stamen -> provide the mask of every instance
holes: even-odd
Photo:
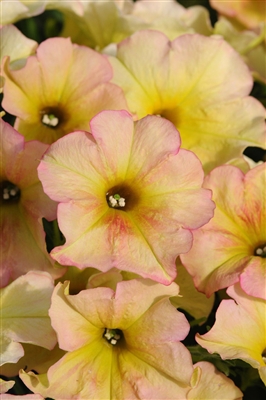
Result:
[[[132,185],[126,182],[123,182],[108,188],[106,192],[106,201],[109,207],[121,211],[127,212],[131,210],[136,207],[139,201],[139,194],[137,189]]]
[[[51,127],[56,127],[59,123],[59,119],[53,114],[44,114],[42,118],[42,122],[43,124],[48,126]]]
[[[0,183],[0,192],[2,192],[2,195],[0,199],[0,204],[1,202],[1,201],[6,204],[10,202],[11,203],[19,201],[20,195],[20,191],[19,187],[12,183],[8,181],[3,181],[5,182]]]
[[[116,194],[108,196],[108,203],[110,207],[114,208],[125,207],[126,203],[125,200],[126,199],[122,197],[121,198],[119,194]]]
[[[255,256],[259,256],[263,258],[266,258],[266,243],[264,244],[263,245],[256,248],[254,254]]]
[[[104,333],[103,337],[105,337],[107,341],[113,345],[116,345],[118,340],[121,339],[121,335],[117,332],[120,331],[115,329],[110,329],[106,328]]]

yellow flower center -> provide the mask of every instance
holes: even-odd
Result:
[[[179,117],[177,108],[176,107],[174,108],[155,110],[153,113],[153,115],[159,116],[164,118],[168,120],[174,124],[176,126],[178,126],[179,122]]]
[[[18,203],[20,199],[21,193],[19,187],[12,183],[8,181],[2,181],[4,182],[0,182],[1,199],[0,203],[3,204],[11,204]]]

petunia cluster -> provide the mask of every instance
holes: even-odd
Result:
[[[244,0],[199,2],[191,7],[186,1],[167,0],[23,1],[1,0],[0,82],[1,98],[0,129],[0,240],[1,246],[0,269],[1,326],[0,341],[0,399],[157,400],[250,400],[249,393],[260,399],[266,394],[266,210],[265,48],[266,10],[265,2]]]

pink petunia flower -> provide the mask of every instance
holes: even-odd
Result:
[[[51,220],[56,219],[56,212],[57,204],[50,199],[43,191],[42,186],[38,178],[37,171],[37,167],[42,156],[48,146],[37,141],[33,141],[25,143],[24,138],[8,124],[0,119],[1,143],[0,166],[1,219],[0,219],[1,249],[0,274],[0,287],[6,286],[11,281],[31,270],[43,270],[51,273],[54,278],[61,276],[65,270],[54,267],[54,262],[47,252],[45,241],[45,235],[42,223],[42,217]]]
[[[227,287],[239,281],[242,288],[249,295],[266,299],[265,283],[266,275],[266,207],[265,202],[266,162],[252,169],[245,174],[239,169],[233,166],[222,166],[215,169],[206,177],[203,186],[212,190],[216,207],[213,220],[195,232],[193,246],[189,253],[181,255],[181,261],[193,277],[196,287],[201,291],[205,292],[208,296],[219,289]]]
[[[189,330],[189,325],[184,315],[176,310],[170,303],[169,298],[178,294],[178,287],[175,283],[166,286],[142,279],[119,282],[115,291],[102,287],[84,290],[76,295],[68,295],[68,281],[64,284],[59,283],[54,291],[50,313],[52,324],[57,333],[60,348],[67,351],[66,355],[50,368],[46,374],[36,375],[32,372],[21,371],[20,376],[29,389],[44,396],[59,399],[122,399],[184,399],[190,388],[190,380],[193,373],[193,367],[190,353],[180,341],[185,338]]]
[[[66,136],[50,146],[39,166],[38,170],[45,192],[54,200],[59,201],[58,212],[59,226],[66,239],[66,244],[53,249],[51,256],[63,265],[72,265],[82,269],[89,266],[105,271],[115,267],[126,271],[130,271],[168,285],[176,276],[175,260],[178,254],[186,252],[192,247],[192,230],[199,228],[213,216],[214,205],[210,198],[211,192],[201,188],[203,172],[200,162],[193,153],[180,148],[180,140],[178,132],[170,121],[154,116],[148,116],[134,124],[131,116],[125,111],[103,111],[91,120],[91,134],[84,132],[75,132]]]
[[[127,108],[126,101],[121,89],[110,81],[113,75],[111,66],[104,56],[89,48],[72,44],[70,39],[60,38],[51,38],[41,43],[37,49],[37,54],[28,58],[26,65],[21,69],[14,71],[10,69],[8,57],[4,59],[2,73],[5,79],[4,89],[3,108],[10,113],[17,117],[14,127],[29,140],[36,139],[46,143],[51,143],[64,135],[77,129],[88,129],[90,119],[101,110]]]

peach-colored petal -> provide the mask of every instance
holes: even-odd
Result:
[[[149,310],[127,329],[123,331],[128,348],[133,354],[150,365],[157,369],[163,369],[168,375],[182,384],[189,384],[192,371],[191,356],[183,344],[178,342],[182,340],[187,336],[190,328],[188,322],[183,314],[174,309],[168,299],[162,299],[154,304]]]
[[[220,13],[229,17],[234,21],[243,24],[244,27],[252,28],[256,28],[260,22],[266,22],[266,6],[264,1],[244,0],[234,1],[230,1],[210,0],[211,6]]]
[[[62,348],[68,344],[72,349],[77,348],[79,342],[85,340],[85,332],[87,328],[87,335],[89,335],[88,328],[92,333],[92,339],[95,338],[95,327],[101,330],[107,325],[111,328],[119,327],[121,329],[127,329],[136,320],[160,297],[168,297],[177,295],[179,290],[177,284],[172,284],[168,286],[160,285],[149,280],[140,279],[136,280],[124,281],[117,284],[115,297],[112,289],[101,287],[83,291],[76,295],[68,295],[67,288],[67,284],[59,284],[55,290],[53,296],[52,307],[50,311],[52,322],[58,334],[59,342]],[[67,311],[62,318],[67,329],[65,329],[57,318],[58,312],[65,308]],[[65,335],[66,330],[68,331],[68,335]],[[71,309],[69,311],[69,305],[71,305]],[[142,296],[145,291],[145,297]]]
[[[164,228],[164,233],[158,231],[155,223],[146,216],[139,216],[136,222],[128,214],[119,214],[112,210],[106,210],[105,205],[92,207],[93,202],[80,202],[76,205],[72,203],[59,205],[59,223],[64,234],[68,237],[68,231],[71,235],[71,240],[67,240],[65,244],[52,250],[52,257],[64,265],[74,265],[81,268],[90,266],[105,271],[114,267],[124,270],[138,273],[143,276],[169,284],[176,275],[175,259],[178,251],[188,251],[192,243],[192,234],[187,230],[173,224]],[[141,265],[145,265],[145,269],[139,270]],[[84,210],[89,210],[85,215]],[[80,224],[75,224],[78,219]]]
[[[266,337],[265,312],[266,308],[265,300],[249,296],[243,291],[238,283],[227,290],[227,293],[235,300],[223,300],[218,309],[216,315],[216,322],[209,332],[203,335],[196,335],[197,342],[211,353],[218,352],[223,359],[241,359],[250,364],[253,368],[257,368],[263,375],[266,369],[265,362]],[[226,326],[226,335],[224,330]],[[264,383],[266,384],[265,378]]]
[[[104,1],[106,2],[99,1],[89,2],[82,2],[84,10],[84,14],[78,17],[73,13],[70,18],[67,13],[64,23],[63,31],[60,33],[65,37],[71,37],[75,43],[85,45],[100,51],[104,51],[109,44],[117,43],[137,30],[145,27],[146,25],[141,19],[131,14],[131,10],[133,7],[132,0],[121,0]]]
[[[4,208],[1,211],[1,248],[2,254],[0,276],[0,281],[1,287],[5,287],[10,282],[22,275],[31,270],[41,270],[49,272],[54,278],[63,275],[64,269],[54,267],[54,262],[47,252],[45,241],[45,234],[40,220],[38,220],[25,212],[22,207],[12,207],[8,209]]]
[[[20,369],[24,368],[28,371],[34,370],[40,374],[46,373],[50,366],[62,358],[65,352],[59,348],[57,344],[52,350],[49,350],[39,346],[27,343],[22,343],[24,344],[20,344],[24,351],[24,355],[15,363],[6,363],[0,366],[0,371],[1,375],[7,377],[11,377],[18,376]]]
[[[2,334],[1,341],[6,344],[3,348],[4,353],[1,357],[2,363],[15,362],[24,354],[23,347],[17,342],[22,342],[36,344],[51,350],[56,345],[56,336],[51,327],[48,315],[48,310],[53,289],[53,281],[50,275],[44,272],[30,272],[20,277],[5,288],[1,289],[1,320]],[[19,292],[19,298],[17,295]]]
[[[266,259],[261,257],[253,257],[247,265],[245,269],[241,274],[239,279],[241,287],[245,292],[251,296],[258,297],[266,300],[266,290],[265,286],[266,278]]]
[[[171,154],[177,154],[180,146],[180,137],[173,125],[164,119],[155,119],[151,116],[147,116],[147,118],[137,122],[134,128],[131,116],[125,111],[114,113],[111,111],[104,111],[91,121],[91,130],[103,157],[103,166],[105,170],[100,173],[108,173],[108,178],[110,182],[114,179],[123,181],[123,180],[132,176],[137,180],[144,176],[161,161]],[[163,135],[158,135],[158,139],[154,141],[154,134],[164,131]],[[116,140],[116,151],[114,154],[113,142],[115,136]],[[113,179],[110,171],[116,174]],[[116,175],[119,170],[120,175]]]
[[[12,64],[12,68],[16,67],[17,68],[20,63],[26,61],[22,59],[25,59],[30,55],[34,53],[38,45],[37,42],[28,38],[21,33],[19,29],[17,29],[15,25],[8,25],[1,27],[1,45],[0,43],[1,49],[1,63],[4,56],[10,56],[10,61]]]
[[[245,247],[237,237],[232,233],[228,233],[223,230],[217,236],[217,229],[212,229],[210,225],[210,229],[195,231],[193,235],[193,245],[191,250],[186,254],[180,256],[181,261],[193,278],[196,288],[200,291],[205,293],[208,297],[216,291],[222,288],[230,286],[238,281],[240,273],[246,266],[249,260],[244,251]],[[213,259],[213,263],[209,262]]]
[[[208,36],[211,34],[211,25],[209,17],[208,10],[201,6],[184,7],[174,0],[162,1],[155,2],[148,0],[140,0],[135,2],[132,14],[140,18],[146,23],[146,28],[152,29],[163,32],[168,37],[172,40],[181,35],[187,33],[199,33]]]
[[[38,394],[29,394],[25,395],[20,395],[19,398],[20,396],[22,400],[45,400],[43,399],[45,398]],[[1,397],[2,400],[16,400],[18,399],[18,395],[6,394],[2,394]]]
[[[40,63],[43,82],[47,91],[43,92],[48,94],[52,89],[52,98],[59,102],[63,92],[66,101],[74,101],[83,97],[86,92],[90,92],[100,84],[111,79],[112,73],[107,61],[99,54],[90,49],[72,44],[70,39],[60,38],[53,38],[45,41],[38,47],[37,54],[38,62]],[[45,98],[44,101],[52,101],[48,98]],[[86,77],[84,68],[86,64]],[[68,73],[71,69],[71,74]]]
[[[0,177],[6,176],[11,167],[12,170],[13,165],[12,161],[16,158],[17,154],[23,151],[24,147],[24,138],[18,132],[14,130],[12,126],[4,122],[1,117],[0,121],[1,137],[1,142],[0,165]],[[4,170],[6,165],[8,165],[8,171]],[[45,147],[44,149],[43,151],[45,151]]]
[[[1,365],[5,364],[6,363],[15,363],[24,355],[24,351],[22,345],[19,343],[12,341],[11,341],[9,337],[5,337],[4,332],[1,336],[0,340],[1,352]]]
[[[84,8],[86,3],[83,2],[79,0],[74,0],[70,2],[66,2],[65,0],[49,0],[46,4],[46,8],[47,10],[52,9],[52,10],[57,9],[64,13],[65,10],[64,18],[69,15],[69,18],[73,18],[73,16],[77,15],[82,17],[84,14]]]
[[[122,378],[125,383],[126,390],[125,393],[128,397],[119,397],[122,398],[142,399],[154,400],[165,399],[169,400],[171,399],[184,400],[189,389],[188,385],[181,384],[177,381],[166,375],[159,369],[159,370],[153,367],[140,358],[136,357],[134,353],[128,352],[122,352],[118,360]],[[116,388],[118,385],[114,384]],[[189,368],[188,364],[186,368]]]
[[[252,73],[254,79],[266,83],[266,72],[264,67],[266,59],[265,32],[265,24],[262,24],[254,30],[243,30],[243,27],[234,25],[234,20],[223,17],[220,16],[217,22],[215,23],[213,33],[220,35],[241,55],[243,60],[247,65]]]
[[[211,400],[215,399],[238,400],[242,400],[243,394],[238,387],[236,387],[232,380],[227,377],[222,373],[216,369],[214,365],[208,362],[202,361],[194,364],[194,368],[200,368],[200,376],[199,381],[196,386],[191,389],[188,394],[187,399],[192,400]]]
[[[14,23],[21,19],[41,14],[44,11],[45,7],[46,0],[30,1],[32,2],[15,0],[11,2],[8,0],[1,0],[1,24],[5,25],[6,24]]]
[[[16,381],[5,381],[2,379],[0,379],[0,394],[4,393],[6,392],[14,386],[15,382]],[[2,399],[2,396],[1,397]]]
[[[49,369],[47,374],[35,375],[32,371],[27,374],[23,371],[20,372],[20,377],[30,390],[41,394],[45,397],[50,397],[66,399],[74,399],[76,394],[79,393],[79,399],[106,399],[110,398],[110,366],[112,363],[112,349],[107,346],[107,342],[103,339],[102,341],[97,341],[67,354]]]
[[[108,287],[115,291],[118,282],[120,282],[124,279],[120,271],[114,268],[104,273],[101,272],[93,274],[89,279],[86,287],[87,289],[101,286]]]
[[[133,399],[146,398],[151,400],[163,398],[183,400],[190,387],[179,386],[177,382],[162,373],[144,362],[127,351],[120,351],[112,353],[111,349],[103,348],[103,343],[97,344],[95,342],[94,346],[87,346],[66,355],[56,364],[49,370],[48,375],[36,375],[30,372],[27,374],[21,370],[20,377],[27,386],[32,390],[40,393],[45,397],[50,396],[67,399],[74,399],[78,392],[80,399],[127,398]],[[112,374],[110,377],[110,365],[112,365]],[[79,371],[83,371],[82,376]],[[50,384],[48,388],[48,378]],[[66,383],[70,383],[73,379],[71,385]]]
[[[105,195],[104,189],[101,189],[105,183],[104,179],[101,175],[103,168],[100,157],[90,134],[83,132],[74,132],[62,138],[53,144],[44,155],[43,159],[38,168],[38,174],[46,193],[54,200],[62,202],[66,202],[71,199],[75,200],[90,199],[95,202],[95,198],[98,193]],[[79,154],[78,158],[71,156],[74,152]],[[52,184],[56,176],[57,186]]]
[[[85,315],[80,313],[79,305],[86,307],[84,296],[90,293],[83,291],[73,297],[76,299],[77,306],[74,299],[74,307],[70,307],[71,304],[68,299],[68,289],[69,283],[66,282],[63,286],[60,282],[55,288],[52,299],[52,306],[49,312],[51,319],[53,328],[56,330],[58,336],[58,340],[60,348],[66,351],[71,351],[76,350],[83,346],[90,341],[93,341],[100,336],[101,337],[100,329],[88,320]],[[110,289],[103,289],[102,297],[102,301],[104,304],[104,292],[110,293]],[[57,317],[59,312],[60,318]]]
[[[56,218],[57,204],[50,199],[43,191],[37,175],[37,167],[43,154],[47,148],[47,145],[37,141],[33,141],[24,143],[24,148],[22,152],[17,154],[16,160],[7,153],[8,158],[6,161],[6,178],[21,188],[22,192],[21,202],[24,208],[28,213],[36,218],[36,216],[40,216],[44,217],[48,220],[52,220]]]
[[[149,309],[152,304],[157,302],[161,298],[168,298],[177,295],[179,292],[179,288],[175,283],[165,286],[150,280],[140,279],[132,279],[134,280],[124,281],[117,284],[116,295],[115,318],[114,318],[111,326],[120,325],[122,329],[127,329],[135,321]],[[144,292],[146,296],[143,296]]]
[[[214,294],[208,299],[205,294],[199,292],[195,287],[191,276],[190,275],[181,263],[178,257],[176,261],[177,271],[177,276],[174,282],[179,285],[180,289],[179,296],[171,298],[171,303],[177,308],[181,308],[187,312],[196,319],[201,319],[203,323],[205,319],[207,319],[213,307],[214,301]]]

